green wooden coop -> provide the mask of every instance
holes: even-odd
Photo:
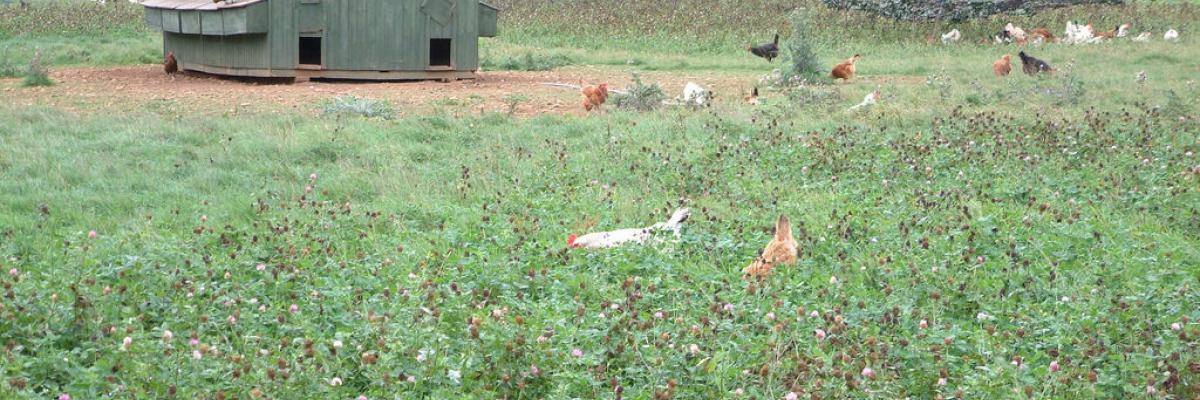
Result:
[[[164,54],[172,51],[181,69],[223,75],[253,77],[356,79],[380,80],[473,79],[479,68],[479,37],[495,37],[497,30],[498,8],[475,0],[147,0],[143,3],[147,23],[163,31]]]

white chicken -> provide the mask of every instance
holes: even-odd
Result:
[[[1065,30],[1064,31],[1064,37],[1062,38],[1062,42],[1070,44],[1076,43],[1076,36],[1077,28],[1076,24],[1072,21],[1067,21]]]
[[[1068,21],[1066,26],[1064,42],[1070,44],[1093,43],[1097,42],[1098,38],[1095,37],[1094,33],[1088,25],[1077,24],[1072,21]]]
[[[1164,33],[1163,39],[1166,41],[1175,41],[1179,39],[1179,32],[1174,29],[1170,29]]]
[[[1123,24],[1118,27],[1117,32],[1115,36],[1118,38],[1122,38],[1127,37],[1128,33],[1128,31],[1131,26],[1130,24],[1126,23],[1127,24]]]
[[[1004,30],[1007,34],[1009,40],[1021,44],[1025,43],[1027,39],[1025,31],[1021,27],[1013,25],[1012,23],[1007,23]]]
[[[877,100],[879,100],[881,96],[880,91],[876,90],[866,95],[861,103],[851,107],[846,112],[853,112],[861,110],[865,111],[867,109],[876,104]]]
[[[688,82],[685,86],[682,99],[685,104],[700,106],[706,105],[710,96],[710,92],[694,82]]]
[[[961,38],[961,32],[957,29],[952,29],[952,30],[942,35],[941,36],[941,42],[944,44],[948,44],[958,42]]]
[[[656,232],[671,231],[675,237],[679,237],[682,223],[686,221],[690,215],[690,210],[686,208],[681,208],[676,210],[668,221],[655,224],[645,228],[635,228],[621,229],[605,232],[590,233],[580,236],[571,234],[568,239],[568,248],[599,249],[611,248],[631,243],[636,244],[642,244],[653,237]]]

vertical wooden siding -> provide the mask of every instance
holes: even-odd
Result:
[[[429,38],[449,38],[453,40],[453,63],[458,71],[473,71],[479,69],[478,44],[480,6],[477,0],[456,0],[452,19],[443,27],[421,11],[422,0],[321,0],[316,4],[307,5],[319,7],[323,15],[320,31],[323,38],[324,67],[331,70],[366,71],[424,71],[429,65]],[[206,30],[215,30],[219,23],[224,30],[238,30],[262,24],[268,33],[221,36],[187,35],[164,33],[164,48],[175,52],[183,61],[230,68],[293,70],[298,64],[298,41],[301,25],[299,9],[303,3],[316,3],[312,0],[270,0],[256,9],[252,7],[245,20],[229,18],[219,21],[200,21]],[[148,16],[147,20],[178,29],[182,18],[178,12],[165,10]]]
[[[458,0],[455,17],[456,21],[455,54],[455,66],[458,71],[473,71],[478,70],[478,55],[479,29],[478,25],[480,5],[477,0]]]
[[[265,34],[255,34],[228,36],[208,36],[181,34],[166,32],[164,36],[164,46],[167,51],[173,51],[181,62],[233,68],[265,69],[270,67],[269,51]]]
[[[298,41],[299,35],[295,12],[300,0],[268,0],[270,25],[268,36],[270,65],[275,69],[289,70],[295,68],[298,63]]]

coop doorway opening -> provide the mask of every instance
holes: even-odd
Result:
[[[430,39],[429,52],[429,65],[432,67],[452,67],[452,39]]]
[[[299,37],[299,64],[303,65],[318,66],[322,65],[322,37]]]

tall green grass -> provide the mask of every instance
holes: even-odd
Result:
[[[990,62],[1015,46],[926,46],[913,39],[934,26],[895,25],[899,43],[884,37],[885,25],[866,25],[846,41],[824,39],[816,49],[831,61],[861,52],[860,78],[849,84],[765,90],[760,108],[721,92],[714,107],[520,119],[445,106],[438,113],[357,119],[344,114],[380,110],[372,100],[314,104],[307,110],[236,114],[198,108],[177,99],[72,111],[8,102],[0,106],[0,241],[0,398],[394,398],[785,398],[1044,398],[1193,397],[1200,392],[1199,311],[1200,241],[1200,125],[1194,42],[1026,47],[1059,69],[1057,76],[992,78]],[[663,34],[657,48],[637,34],[641,23],[590,15],[607,26],[538,28],[534,20],[572,11],[557,2],[529,2],[545,6],[488,44],[496,56],[561,54],[582,63],[610,63],[682,74],[700,70],[747,80],[772,67],[758,59],[730,57],[743,36],[759,36],[756,20],[681,11],[680,19],[740,22],[735,33]],[[694,210],[679,241],[592,252],[565,250],[567,234],[650,225],[683,204]],[[779,213],[792,216],[801,259],[762,282],[741,280],[740,269],[759,254]],[[585,12],[640,13],[653,22],[680,3],[629,6],[574,4]],[[879,104],[863,114],[843,112],[871,89],[885,93]],[[73,36],[40,36],[10,41],[62,41],[44,49],[52,60]],[[140,35],[115,32],[77,41],[82,44]],[[732,13],[738,8],[720,3],[702,11]],[[98,63],[90,58],[59,58],[64,63]],[[1177,15],[1145,23],[1169,25]]]
[[[0,311],[0,341],[10,345],[1,392],[13,398],[197,395],[340,398],[405,396],[441,398],[604,397],[612,394],[614,379],[629,398],[669,391],[677,398],[782,397],[791,391],[829,397],[1009,397],[1014,391],[1055,398],[1097,398],[1153,390],[1185,398],[1200,385],[1191,374],[1159,378],[1195,364],[1197,298],[1191,287],[1199,276],[1195,155],[1200,129],[1148,105],[1121,109],[1087,99],[1060,112],[953,108],[934,116],[895,124],[900,105],[876,108],[865,118],[781,105],[763,110],[662,111],[648,114],[613,111],[601,118],[414,115],[394,120],[312,117],[288,113],[247,116],[172,115],[144,111],[80,117],[45,108],[0,109],[0,193],[0,248],[8,294]],[[651,224],[682,203],[694,210],[679,243],[594,252],[564,251],[566,234]],[[739,269],[757,255],[777,214],[792,215],[802,259],[765,282],[741,282]]]
[[[74,0],[33,0],[26,9],[14,4],[0,6],[0,48],[5,49],[3,56],[20,64],[26,64],[39,52],[42,62],[50,66],[73,65],[117,65],[161,62],[161,37],[144,25],[142,6],[122,0],[100,4],[94,1]]]

